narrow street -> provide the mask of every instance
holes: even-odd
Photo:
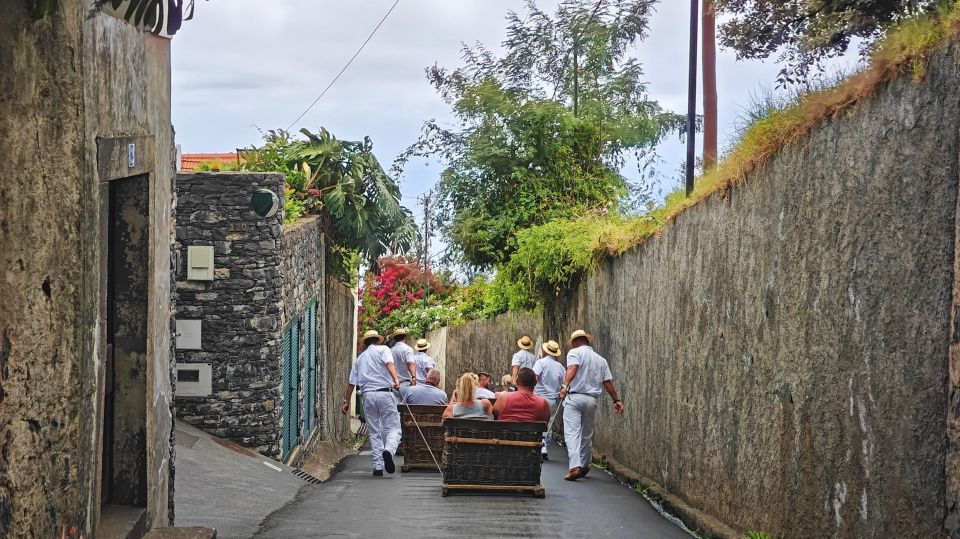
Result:
[[[588,477],[573,483],[563,481],[562,477],[566,470],[564,448],[551,447],[551,461],[544,464],[542,479],[547,494],[544,500],[525,495],[493,495],[459,494],[441,497],[441,474],[424,471],[401,473],[398,466],[398,472],[378,479],[371,476],[368,453],[348,457],[339,472],[322,484],[304,486],[295,499],[265,519],[256,537],[277,539],[315,537],[478,537],[527,537],[674,538],[690,537],[683,530],[664,518],[640,496],[604,472],[594,468]]]

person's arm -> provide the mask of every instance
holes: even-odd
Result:
[[[453,407],[455,403],[455,402],[452,398],[451,400],[448,404],[442,416],[443,418],[453,417]]]
[[[493,416],[493,404],[492,406],[488,399],[481,399],[481,403],[485,412],[488,416]]]
[[[399,389],[400,385],[399,377],[398,377],[395,366],[392,362],[386,363],[386,367],[394,383],[393,386],[394,389]]]
[[[602,383],[604,388],[607,392],[612,398],[614,402],[614,408],[617,414],[622,414],[624,410],[624,406],[622,400],[619,399],[617,392],[612,380],[606,380]]]
[[[579,364],[572,364],[567,367],[562,386],[560,392],[560,398],[563,399],[567,394],[570,383],[574,380],[578,371]]]
[[[491,412],[495,419],[498,419],[504,408],[506,399],[497,398],[495,402],[492,406]],[[482,401],[485,407],[490,404],[488,399],[483,399]]]
[[[344,398],[341,410],[343,414],[347,414],[349,410],[349,406],[350,400],[353,394],[355,386],[348,383],[346,389],[344,393]]]
[[[542,414],[543,421],[549,423],[551,416],[549,403],[544,399],[542,409]]]
[[[517,379],[520,366],[515,364],[512,367],[511,375],[512,377],[512,383],[515,384],[517,383]]]
[[[407,369],[410,374],[411,386],[415,386],[417,384],[416,375],[416,362],[411,359],[407,359]]]

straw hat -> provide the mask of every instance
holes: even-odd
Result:
[[[528,335],[524,335],[517,341],[517,345],[522,349],[526,350],[530,350],[533,348],[534,344],[532,340]]]
[[[592,344],[593,336],[581,329],[578,329],[571,334],[569,341],[571,344],[576,339],[580,337],[587,338],[588,344]]]
[[[415,345],[415,350],[421,352],[425,351],[430,348],[431,344],[425,339],[419,339]]]
[[[379,334],[377,330],[367,330],[363,335],[361,342],[365,342],[371,338],[377,338],[379,343],[381,343],[384,341],[384,337]]]
[[[560,357],[561,353],[561,349],[559,344],[555,341],[551,340],[544,343],[541,347],[544,353],[554,357]]]
[[[408,335],[409,331],[405,328],[397,328],[392,332],[391,337],[392,338],[396,337],[400,335]]]

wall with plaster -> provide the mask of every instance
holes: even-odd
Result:
[[[712,196],[681,214],[657,235],[622,256],[603,263],[573,289],[565,291],[544,307],[543,333],[554,339],[582,327],[594,334],[596,350],[608,359],[627,412],[616,417],[609,397],[601,397],[594,446],[596,458],[604,458],[626,474],[661,486],[689,505],[740,530],[760,530],[783,537],[959,537],[960,431],[960,375],[956,257],[960,132],[960,46],[949,44],[932,55],[922,82],[907,75],[882,86],[853,111],[816,127],[805,139],[786,148],[737,186]],[[520,329],[513,319],[499,318],[447,329],[447,382],[463,367],[504,365],[514,344],[499,339]],[[948,344],[953,350],[948,406]]]
[[[148,175],[148,218],[138,230],[150,236],[140,263],[147,290],[145,352],[134,364],[143,409],[129,426],[141,456],[128,463],[145,476],[136,502],[145,506],[144,527],[164,526],[170,521],[169,495],[172,460],[169,304],[169,256],[173,134],[170,122],[170,86],[169,41],[146,35],[116,19],[91,12],[90,1],[61,0],[53,13],[34,22],[29,11],[31,2],[3,2],[0,6],[0,154],[0,298],[0,482],[0,536],[92,536],[100,518],[102,417],[105,376],[105,275],[103,258],[107,248],[103,195],[108,181],[136,173]],[[134,168],[104,150],[121,137],[137,144],[139,158]]]

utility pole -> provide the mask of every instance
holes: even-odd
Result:
[[[423,206],[424,210],[423,233],[423,254],[422,252],[423,264],[424,282],[423,286],[424,294],[424,308],[427,308],[427,301],[429,293],[429,274],[430,230],[430,206],[433,192],[432,189],[420,196],[419,201]]]
[[[716,42],[715,0],[703,0],[702,19],[702,46],[703,95],[704,129],[703,165],[704,172],[711,170],[717,165],[718,149],[718,116]]]
[[[695,145],[696,141],[695,130],[697,82],[698,13],[698,6],[699,0],[690,0],[691,11],[690,28],[689,70],[688,93],[688,114],[686,127],[687,131],[687,148],[685,192],[687,197],[691,196],[694,186],[695,158]]]

